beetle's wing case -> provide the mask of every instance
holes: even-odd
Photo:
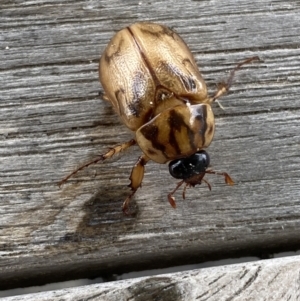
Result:
[[[127,127],[134,131],[145,123],[145,119],[154,105],[149,104],[146,100],[155,98],[155,86],[149,70],[141,58],[140,52],[127,28],[125,28],[115,34],[107,46],[100,60],[99,69],[99,78],[105,92],[105,96],[111,101],[117,113],[122,117],[123,121]]]
[[[180,97],[186,98],[192,103],[199,103],[206,102],[208,98],[206,85],[200,73],[197,65],[191,52],[183,40],[173,31],[167,27],[158,24],[148,23],[136,23],[129,27],[151,67],[161,86],[165,87]]]
[[[136,140],[143,152],[152,160],[158,163],[165,163],[171,160],[189,156],[203,148],[208,147],[213,138],[215,129],[214,116],[210,105],[206,104],[198,104],[196,105],[180,105],[164,111],[155,117],[136,131]]]
[[[134,131],[147,122],[156,115],[166,109],[182,103],[182,99],[186,99],[191,103],[202,103],[208,100],[206,86],[201,76],[192,54],[181,38],[174,32],[167,27],[151,23],[136,23],[116,33],[107,46],[100,60],[99,69],[99,78],[105,92],[105,96],[111,101],[117,113],[122,117],[123,121],[127,127]]]

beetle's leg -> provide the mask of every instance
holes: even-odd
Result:
[[[186,189],[192,186],[193,187],[199,184],[199,186],[202,182],[206,183],[209,189],[210,190],[211,190],[211,186],[209,182],[203,178],[205,176],[205,172],[198,174],[190,178],[185,180],[186,184],[183,190],[182,196],[184,200],[185,199],[186,191]]]
[[[192,176],[191,178],[185,179],[179,182],[173,191],[170,191],[172,192],[168,194],[168,199],[170,203],[173,208],[176,208],[175,197],[174,199],[173,195],[182,184],[185,183],[185,185],[182,194],[183,199],[185,199],[185,195],[186,191],[187,188],[192,186],[193,187],[198,184],[201,184],[202,181],[204,181],[207,183],[209,183],[205,180],[203,180],[203,178],[205,174],[203,171],[202,173]],[[210,188],[210,185],[209,186]]]
[[[180,181],[172,191],[168,194],[168,198],[169,202],[173,208],[176,208],[176,204],[174,194],[182,185],[184,182],[185,184],[182,194],[183,199],[185,199],[186,190],[188,187],[195,186],[202,183],[202,182],[206,183],[209,189],[210,190],[211,190],[211,186],[209,182],[203,178],[206,173],[220,175],[224,176],[226,184],[230,185],[234,185],[234,182],[229,175],[225,172],[219,172],[211,170],[206,170],[205,172],[195,175],[188,179]]]
[[[110,149],[109,151],[104,154],[100,155],[94,159],[82,165],[68,175],[59,182],[58,185],[60,186],[65,183],[68,179],[74,175],[79,171],[89,166],[90,165],[98,163],[99,161],[103,161],[110,158],[114,155],[119,153],[136,144],[136,141],[133,139],[120,145],[115,146],[115,147]]]
[[[224,176],[225,182],[227,184],[231,186],[234,185],[234,182],[230,176],[225,172],[219,172],[211,170],[206,170],[205,173],[214,174]]]
[[[186,189],[191,186],[188,184],[190,183],[186,183],[183,190],[182,194],[182,198],[185,200]]]
[[[192,186],[196,186],[194,185],[201,184],[202,182],[202,181],[207,184],[208,187],[211,192],[211,186],[209,182],[202,177],[205,175],[199,174],[200,178],[198,182],[194,182],[192,183],[186,182],[186,184],[183,190],[182,195],[183,199],[185,199],[186,192],[187,188],[191,187]]]
[[[210,97],[209,103],[212,103],[213,101],[217,101],[217,99],[228,92],[232,83],[236,71],[237,71],[244,65],[249,63],[253,61],[260,61],[260,58],[257,56],[253,57],[251,57],[237,64],[237,66],[231,71],[228,79],[227,82],[225,82],[218,84],[218,88],[215,94],[211,99]],[[219,105],[221,108],[223,107],[219,104]]]
[[[132,169],[131,173],[130,178],[129,178],[131,182],[128,186],[130,187],[132,191],[131,193],[126,199],[123,203],[122,208],[123,212],[128,215],[128,210],[130,201],[139,187],[140,187],[143,179],[145,167],[144,169],[145,164],[151,159],[146,156],[147,155],[143,155],[141,156],[140,156],[135,164]]]
[[[175,189],[172,190],[168,195],[168,200],[171,206],[175,209],[176,207],[175,197],[173,195],[184,182],[185,184],[185,181],[183,180],[178,183],[177,184],[175,188]]]
[[[212,190],[210,183],[206,180],[202,178],[202,181],[206,183],[210,191]]]

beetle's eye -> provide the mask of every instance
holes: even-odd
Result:
[[[187,179],[195,175],[205,172],[210,162],[209,156],[208,153],[202,150],[190,156],[190,157],[178,159],[174,160],[169,163],[169,171],[171,175],[175,178],[180,179]]]

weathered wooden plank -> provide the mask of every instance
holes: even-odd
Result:
[[[16,1],[1,1],[0,66],[1,88],[0,101],[0,201],[0,288],[80,277],[148,268],[196,262],[229,256],[254,255],[299,247],[300,206],[299,197],[299,147],[300,43],[299,32],[300,10],[297,2],[251,1],[226,1],[226,4],[204,1],[182,2],[92,1],[34,1],[23,3]],[[122,201],[128,194],[128,178],[131,167],[140,153],[137,147],[121,156],[83,171],[60,190],[55,183],[77,166],[116,144],[131,139],[131,133],[123,127],[109,105],[98,98],[97,64],[99,56],[114,31],[133,22],[147,19],[162,23],[174,28],[189,44],[213,93],[214,84],[223,80],[239,60],[258,54],[264,62],[249,65],[238,73],[230,95],[221,100],[226,110],[215,107],[217,129],[215,138],[209,150],[214,169],[228,171],[237,183],[234,187],[226,187],[221,178],[208,177],[214,189],[210,193],[205,186],[188,190],[185,203],[177,194],[178,209],[174,210],[168,204],[166,197],[176,183],[168,174],[166,166],[148,163],[142,189],[135,196],[136,216],[126,218],[121,212]]]
[[[293,301],[300,300],[299,292],[300,286],[299,282],[300,264],[300,256],[260,261],[255,262],[186,271],[178,273],[165,274],[161,275],[91,285],[26,295],[10,297],[1,299],[6,301],[31,300],[51,301],[84,300],[118,301],[127,300],[137,301],[148,300],[186,300],[221,301],[226,300],[249,301],[266,300],[270,301],[287,300]]]

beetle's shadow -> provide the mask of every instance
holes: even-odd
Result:
[[[129,214],[123,214],[122,207],[123,202],[130,193],[130,189],[124,185],[118,186],[108,186],[99,188],[97,192],[85,203],[82,209],[85,214],[76,230],[76,237],[79,236],[86,239],[113,232],[126,232],[132,229],[138,214],[138,206],[134,199],[131,201]]]

